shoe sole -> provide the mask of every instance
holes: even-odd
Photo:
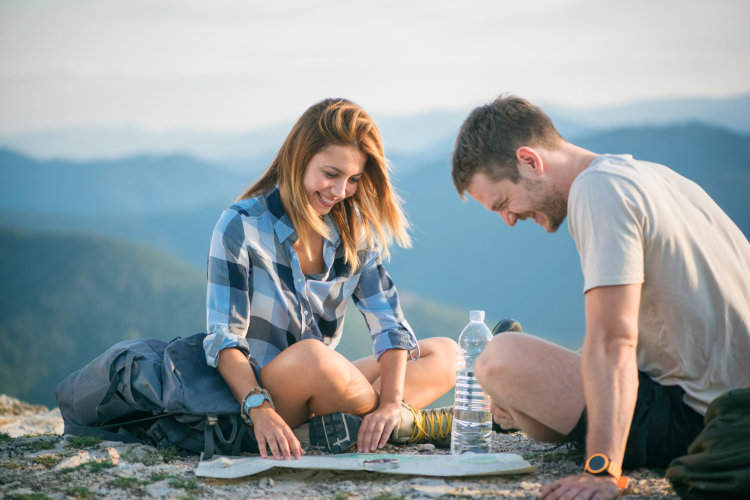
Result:
[[[345,413],[334,413],[329,415],[315,416],[310,423],[309,435],[310,439],[310,447],[317,450],[334,454],[344,453],[355,445],[357,441],[358,432],[361,425],[361,418]]]

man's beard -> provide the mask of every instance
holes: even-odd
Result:
[[[567,215],[567,200],[558,190],[553,187],[545,188],[541,181],[532,181],[525,178],[521,181],[527,191],[532,194],[533,200],[535,207],[534,212],[541,214],[548,220],[548,227],[544,227],[548,233],[553,233],[557,231],[564,221]]]

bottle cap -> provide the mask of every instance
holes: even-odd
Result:
[[[485,311],[477,310],[472,310],[474,311],[470,311],[470,320],[473,321],[479,322],[483,322],[485,317]]]

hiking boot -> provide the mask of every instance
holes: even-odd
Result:
[[[504,319],[497,324],[492,330],[492,335],[494,336],[506,332],[523,332],[520,323],[512,319]],[[492,430],[498,433],[503,434],[518,432],[518,429],[503,429],[500,425],[495,422],[493,417]]]
[[[310,420],[291,430],[300,443],[301,447],[305,450],[310,449],[310,437],[309,432],[311,420]]]
[[[309,448],[334,454],[343,453],[356,445],[358,433],[362,421],[359,417],[346,413],[334,413],[326,415],[316,415],[310,421],[292,430],[302,445],[304,438]]]
[[[393,431],[389,441],[398,444],[414,444],[431,443],[438,447],[450,448],[452,422],[453,418],[453,406],[431,409],[419,410],[402,401],[401,412],[401,422]]]
[[[493,336],[504,332],[522,332],[522,328],[520,323],[512,319],[505,319],[501,321],[493,328],[492,333]]]

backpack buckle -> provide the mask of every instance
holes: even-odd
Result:
[[[209,415],[205,418],[207,418],[207,424],[208,426],[212,426],[217,425],[218,421],[218,419],[217,417],[212,415]]]

